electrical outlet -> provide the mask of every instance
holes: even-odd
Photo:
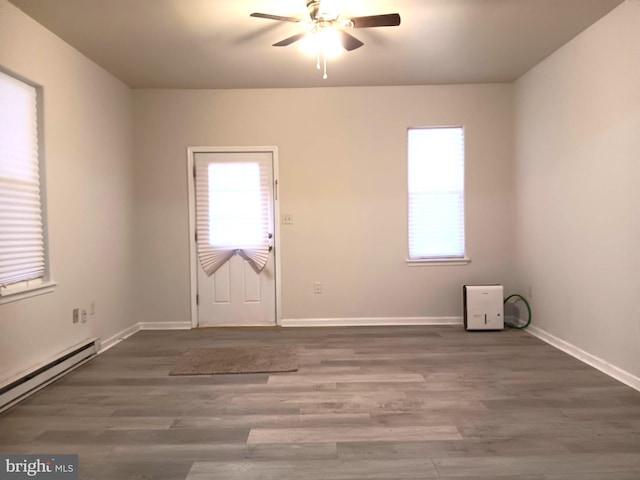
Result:
[[[318,282],[315,282],[314,285],[314,294],[322,294],[322,283]]]
[[[83,324],[87,322],[87,312],[84,308],[81,312],[82,324],[83,322]]]
[[[283,215],[282,216],[282,224],[287,225],[291,225],[294,223],[293,219],[293,215],[289,214],[285,214]]]
[[[94,314],[95,316],[95,300],[92,300],[90,303],[89,314],[93,316]]]
[[[73,324],[75,324],[79,322],[79,308],[75,308],[73,309],[72,320]]]

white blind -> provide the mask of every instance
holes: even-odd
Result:
[[[267,238],[269,221],[268,196],[268,177],[264,168],[260,169],[260,164],[256,162],[235,162],[231,163],[212,163],[208,165],[209,199],[209,245],[216,247],[249,248],[264,244]]]
[[[271,217],[269,194],[270,190],[271,168],[270,158],[253,161],[208,161],[206,155],[202,160],[196,156],[196,212],[198,255],[204,271],[210,276],[235,253],[240,253],[259,271],[263,269],[268,259],[271,243],[270,233]]]
[[[413,128],[408,130],[408,149],[409,259],[463,258],[465,254],[464,219],[464,136],[462,127],[437,127],[435,128]]]
[[[0,287],[19,282],[43,277],[45,272],[45,262],[43,229],[41,207],[38,150],[37,111],[37,97],[35,88],[11,76],[0,72]]]

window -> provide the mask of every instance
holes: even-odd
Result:
[[[244,162],[230,162],[228,163],[210,163],[208,167],[209,197],[209,245],[216,247],[229,247],[238,248],[260,245],[267,236],[268,232],[268,199],[266,194],[267,186],[261,184],[260,164],[256,162],[252,163]]]
[[[270,227],[273,223],[271,207],[272,163],[272,154],[265,152],[200,152],[193,155],[194,169],[197,231],[196,240],[199,261],[205,273],[210,276],[234,255],[239,253],[258,272],[262,271],[268,261],[272,247],[272,236]]]
[[[12,295],[41,290],[52,285],[44,285],[43,280],[47,280],[47,265],[41,196],[38,136],[38,93],[35,87],[0,71],[0,303]]]
[[[409,262],[457,262],[468,263],[465,253],[464,214],[464,133],[462,127],[427,127],[423,128],[410,128],[408,132],[408,220]]]

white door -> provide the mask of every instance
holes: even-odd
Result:
[[[215,248],[220,248],[223,255],[222,262],[211,275],[207,274],[199,258],[197,264],[198,326],[270,326],[276,324],[276,293],[274,237],[274,160],[272,151],[226,151],[222,152],[194,152],[196,196],[199,188],[208,190],[208,202],[195,207],[208,212],[208,231],[204,232],[201,223],[197,228],[198,241],[202,241],[203,233],[208,233],[207,242]],[[256,243],[255,238],[260,238],[270,244],[268,248],[263,243],[263,255],[260,263],[253,261],[249,245]]]

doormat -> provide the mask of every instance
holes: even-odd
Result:
[[[194,348],[189,350],[178,359],[169,375],[203,375],[226,374],[257,373],[286,372],[297,371],[296,347],[292,346],[253,346],[208,348]]]

